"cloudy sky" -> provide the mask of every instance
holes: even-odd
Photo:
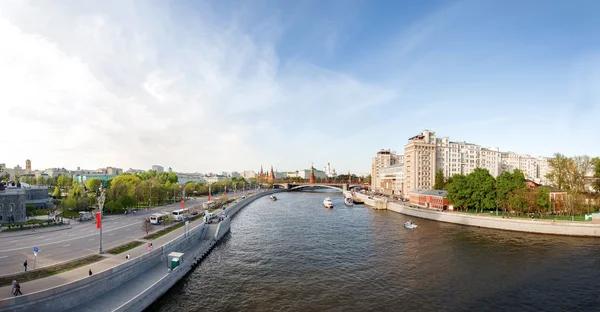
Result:
[[[600,155],[600,1],[475,0],[471,1],[332,1],[13,1],[0,1],[0,120],[3,129],[0,139],[0,162],[12,167],[31,158],[34,168],[60,167],[93,169],[105,166],[146,169],[155,163],[184,172],[231,171],[273,166],[282,171],[324,165],[329,161],[338,172],[369,172],[371,159],[381,147],[401,152],[409,137],[429,128],[438,135],[521,153],[550,156],[554,153]]]

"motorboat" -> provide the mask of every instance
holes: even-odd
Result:
[[[328,197],[324,199],[323,203],[324,207],[329,208],[333,208],[334,205],[332,200]]]
[[[274,195],[270,195],[270,197],[269,197],[272,201],[276,201],[277,199],[278,198]]]
[[[415,224],[411,221],[408,221],[404,223],[404,226],[407,228],[412,229],[417,228],[417,225]]]
[[[344,200],[344,204],[347,206],[353,206],[354,203],[353,202],[352,198],[348,197],[347,196]]]

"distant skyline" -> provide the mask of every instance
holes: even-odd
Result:
[[[370,171],[371,159],[381,148],[402,152],[408,138],[428,129],[440,136],[522,154],[550,157],[555,154],[600,156],[600,18],[600,1],[448,1],[436,0],[413,2],[334,0],[328,1],[36,1],[0,1],[0,113],[3,132],[0,136],[0,162],[11,168],[30,158],[37,169],[55,167],[95,169],[108,166],[147,169],[156,164],[182,172],[209,172],[259,170],[261,165],[288,171],[331,163],[338,173]]]

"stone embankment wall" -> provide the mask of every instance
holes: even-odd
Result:
[[[439,211],[426,208],[413,208],[400,203],[388,202],[386,204],[388,210],[411,216],[432,220],[463,225],[495,229],[524,232],[546,234],[581,236],[600,237],[600,225],[586,222],[555,222],[544,220],[538,220],[520,219],[514,218],[506,219],[481,215],[476,215],[447,211]],[[373,207],[377,205],[376,200],[368,200],[366,195],[362,194],[355,194],[368,205]]]
[[[121,307],[118,311],[140,311],[156,300],[192,268],[194,256],[198,259],[215,245],[218,239],[222,238],[229,230],[231,217],[241,209],[259,198],[280,191],[270,191],[253,195],[226,208],[224,212],[228,217],[224,220],[225,224],[221,226],[215,225],[218,231],[210,231],[210,225],[203,224],[176,238],[161,247],[112,268],[79,280],[41,291],[8,299],[0,300],[0,311],[62,311],[67,310],[125,284],[132,279],[162,262],[166,264],[168,254],[173,251],[183,251],[197,245],[199,241],[208,242],[191,255],[185,255],[181,267],[175,270],[137,296],[138,300],[132,300],[127,304]]]

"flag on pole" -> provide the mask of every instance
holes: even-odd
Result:
[[[184,200],[182,200],[181,202],[181,206],[183,210],[185,207],[184,208],[185,204]]]
[[[96,218],[97,228],[100,229],[101,227],[101,213],[99,212],[97,213],[96,214]]]

